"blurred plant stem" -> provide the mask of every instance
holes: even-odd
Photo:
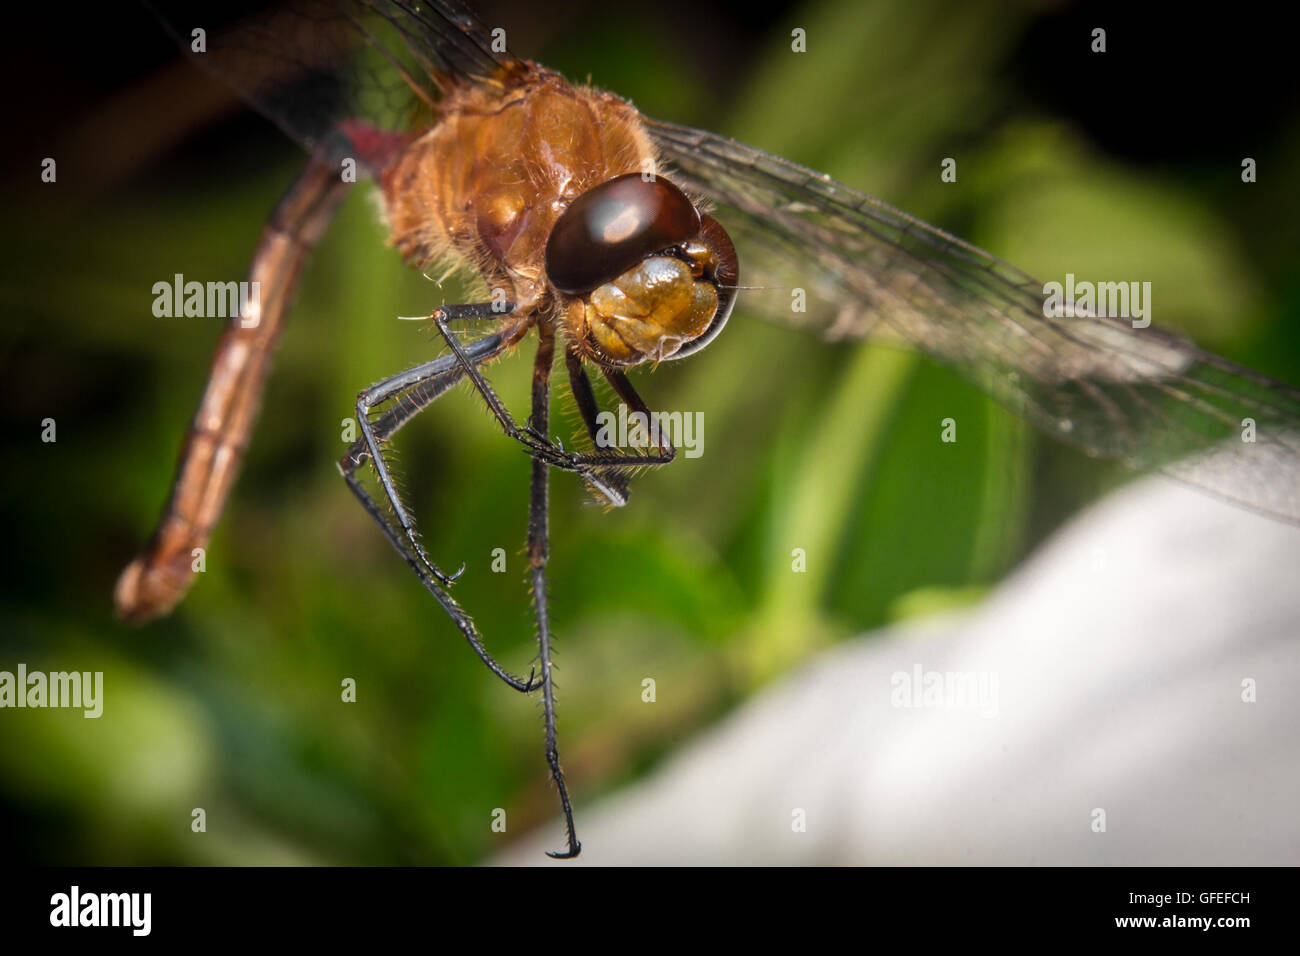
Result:
[[[756,610],[746,658],[746,679],[750,685],[762,683],[830,641],[834,629],[821,610],[843,538],[843,518],[854,510],[855,499],[864,493],[864,480],[881,451],[891,415],[919,359],[911,354],[882,348],[862,347],[839,380],[835,392],[824,410],[812,422],[809,438],[796,455],[797,467],[787,496],[774,505],[761,601]]]

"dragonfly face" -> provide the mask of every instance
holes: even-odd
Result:
[[[722,226],[710,217],[701,216],[683,192],[664,178],[648,180],[637,174],[625,174],[593,188],[573,202],[556,222],[546,246],[546,271],[551,284],[564,297],[577,297],[562,307],[565,330],[590,360],[607,365],[634,365],[649,359],[664,360],[691,354],[716,337],[730,315],[738,273],[735,249]]]

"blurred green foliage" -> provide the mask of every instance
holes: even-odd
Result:
[[[436,352],[424,329],[396,320],[462,294],[404,269],[384,241],[369,195],[352,196],[306,272],[248,461],[197,585],[173,617],[135,631],[111,619],[112,581],[157,516],[217,333],[207,320],[153,319],[150,288],[159,278],[242,276],[262,221],[301,160],[289,147],[237,169],[158,169],[72,222],[46,221],[33,204],[5,238],[6,517],[10,561],[0,612],[0,668],[104,670],[106,713],[97,721],[66,711],[0,711],[0,788],[17,842],[29,858],[58,863],[466,863],[495,849],[491,811],[506,808],[511,835],[552,818],[537,702],[508,691],[486,672],[350,496],[333,468],[358,389]],[[567,474],[553,478],[551,571],[560,699],[561,754],[581,813],[596,795],[628,781],[760,686],[829,643],[899,618],[975,601],[1054,526],[1121,475],[1043,440],[948,372],[903,352],[827,345],[747,317],[742,307],[724,335],[698,358],[634,375],[652,407],[705,413],[705,455],[641,477],[628,508],[607,513]],[[1027,104],[1003,67],[1033,11],[1004,3],[825,1],[789,13],[750,56],[734,103],[712,101],[702,66],[629,12],[527,52],[568,74],[623,93],[649,113],[715,128],[821,170],[957,232],[1037,275],[1140,275],[1155,280],[1165,313],[1208,345],[1294,381],[1300,368],[1285,320],[1296,317],[1296,285],[1284,262],[1251,255],[1245,237],[1268,215],[1296,218],[1295,194],[1241,209],[1199,171],[1133,167],[1092,147],[1078,129]],[[412,424],[397,441],[405,483],[436,561],[468,567],[456,590],[500,660],[523,672],[536,651],[523,571],[528,462],[461,388]],[[491,379],[512,409],[526,407],[530,348],[494,367]],[[960,186],[939,183],[939,157],[960,155]],[[1273,169],[1296,168],[1295,138],[1267,158]],[[790,26],[808,30],[809,54],[789,53]],[[959,421],[956,445],[935,440],[944,417]],[[57,444],[35,440],[45,416],[57,419]],[[190,833],[191,808],[206,808],[208,833]],[[506,549],[509,573],[490,573],[492,549]],[[339,702],[343,678],[357,680],[357,703]],[[807,573],[790,572],[792,548],[806,550]],[[657,703],[641,702],[643,678],[657,680]]]

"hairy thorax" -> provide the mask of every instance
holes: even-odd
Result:
[[[545,243],[558,217],[580,194],[618,175],[652,169],[653,150],[632,106],[611,94],[575,87],[553,72],[532,64],[504,88],[475,83],[452,91],[441,104],[439,122],[414,142],[382,176],[382,188],[392,242],[409,262],[421,266],[450,257],[475,269],[493,287],[502,286],[521,310],[545,307],[549,293],[544,266]]]

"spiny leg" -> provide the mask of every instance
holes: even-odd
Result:
[[[601,371],[623,401],[646,418],[647,422],[652,421],[652,414],[644,401],[636,391],[626,374],[621,371],[606,368]],[[660,455],[652,463],[661,465],[669,463],[675,459],[677,449],[660,433],[659,440]]]
[[[574,858],[580,853],[582,843],[577,839],[570,801],[558,757],[547,592],[546,566],[549,555],[548,519],[549,463],[535,456],[531,463],[530,499],[528,542],[533,594],[537,624],[545,727],[546,759],[558,790],[567,832],[568,850],[561,852],[548,851],[549,856],[559,859]],[[531,421],[544,435],[549,427],[549,382],[554,356],[554,331],[548,327],[539,325],[539,344],[533,372]]]
[[[598,407],[594,390],[584,368],[581,355],[571,349],[566,351],[566,364],[571,388],[586,428],[594,446],[598,449],[602,447],[599,437]],[[602,373],[625,404],[643,415],[647,422],[653,421],[653,414],[624,373],[618,370],[602,367]],[[615,464],[656,466],[668,464],[675,459],[676,449],[668,439],[660,433],[658,443],[659,455],[623,456],[614,460]],[[576,461],[600,461],[609,464],[610,460],[601,456],[570,456]]]
[[[387,464],[380,451],[374,427],[369,418],[370,409],[392,398],[416,384],[444,372],[457,363],[464,369],[475,367],[475,363],[498,354],[511,344],[507,332],[500,332],[475,342],[476,357],[472,360],[458,342],[455,356],[444,356],[399,374],[366,389],[359,394],[356,405],[358,427],[384,493],[412,550],[430,573],[443,585],[449,585],[463,572],[464,568],[449,576],[433,563],[416,537],[413,518],[400,499]],[[491,303],[443,306],[434,312],[439,327],[451,341],[444,318],[455,320],[503,316],[500,307]]]
[[[388,396],[406,399],[371,425],[371,441],[356,441],[339,463],[339,470],[351,490],[400,555],[461,631],[477,655],[491,671],[516,690],[529,692],[536,688],[533,671],[526,681],[511,675],[500,666],[486,649],[473,621],[429,572],[424,562],[410,546],[404,531],[376,503],[357,478],[356,471],[368,458],[376,462],[382,460],[380,453],[374,450],[379,442],[386,441],[408,421],[455,385],[465,374],[459,360],[452,356],[444,356],[377,384],[373,389]],[[510,344],[508,334],[503,332],[482,339],[469,347],[474,361],[482,361],[495,356]],[[401,384],[397,393],[384,391],[385,386],[396,382]]]
[[[571,389],[583,420],[595,448],[602,448],[598,438],[599,428],[597,420],[598,406],[593,388],[582,364],[581,356],[569,348],[566,352],[566,363]]]
[[[574,385],[575,395],[582,389],[589,397],[586,406],[582,398],[577,399],[592,438],[593,443],[597,444],[598,426],[593,412],[588,412],[588,406],[594,406],[594,394],[578,355],[570,353],[568,357],[571,381]],[[654,420],[653,414],[625,374],[621,371],[602,367],[602,373],[624,403],[643,416],[648,423]],[[658,436],[659,455],[655,456],[644,456],[650,465],[666,465],[675,459],[676,449],[668,438],[659,431]]]
[[[566,349],[566,364],[571,390],[594,448],[599,452],[603,447],[599,437],[600,429],[598,421],[599,408],[593,388],[583,366],[581,356],[571,349]],[[628,496],[628,481],[625,475],[615,475],[605,478],[625,503]]]
[[[602,449],[598,417],[598,406],[593,388],[584,368],[582,355],[571,349],[566,351],[566,363],[571,389],[587,431],[595,448]],[[624,373],[604,368],[603,373],[625,403],[644,416],[647,422],[654,421],[651,413]],[[676,450],[667,437],[658,433],[659,456],[641,456],[640,463],[656,466],[670,463],[675,458]],[[624,503],[628,498],[630,476],[611,468],[603,476],[621,495]]]
[[[539,428],[536,420],[530,420],[529,428],[520,428],[481,373],[452,334],[444,319],[435,312],[434,319],[438,328],[454,354],[461,358],[466,373],[507,435],[524,446],[532,457],[562,470],[577,473],[612,505],[620,506],[626,503],[626,498],[616,487],[603,477],[602,472],[620,468],[662,464],[666,461],[662,455],[638,455],[608,454],[582,455],[565,452],[545,440],[546,430]]]

